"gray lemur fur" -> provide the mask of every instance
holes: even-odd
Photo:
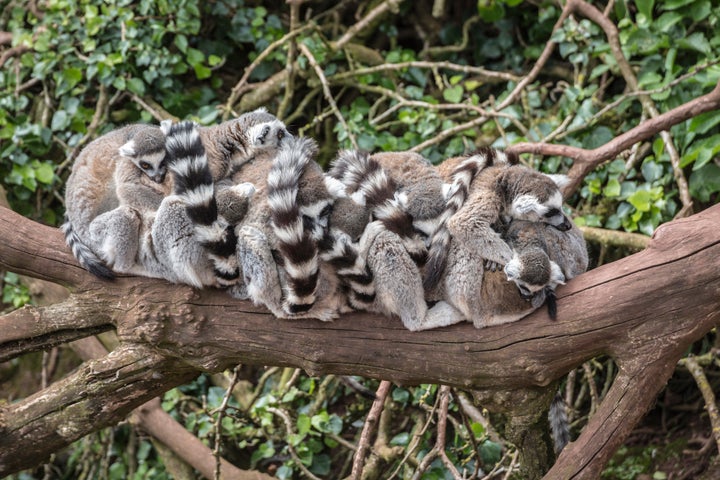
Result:
[[[142,178],[119,184],[106,171],[125,161],[122,155],[136,151],[138,157],[154,144],[136,132],[132,144],[123,136],[124,143],[117,141],[118,134],[111,132],[110,139],[100,138],[86,147],[76,161],[66,187],[66,205],[69,219],[64,229],[71,232],[74,239],[96,258],[100,257],[117,272],[164,278],[172,267],[164,266],[153,255],[152,230],[159,228],[154,224],[163,198],[171,193],[172,185],[167,180],[159,192],[157,186],[152,196],[146,194],[147,188]],[[206,154],[212,178],[217,184],[220,209],[228,204],[221,201],[231,196],[235,211],[228,211],[229,215],[242,216],[242,211],[247,208],[247,198],[254,191],[251,185],[232,185],[226,178],[251,159],[274,152],[288,134],[283,124],[262,108],[216,126],[198,128]],[[170,275],[168,279],[198,286],[205,283],[196,278],[185,278]],[[165,137],[160,128],[143,126],[141,132],[155,132],[162,141],[162,152],[165,147]],[[124,189],[131,191],[128,202],[113,201]],[[178,213],[171,214],[171,218],[184,215],[185,206],[178,206]],[[165,206],[160,225],[170,222],[170,218],[162,219],[164,215],[172,210]],[[181,233],[172,234],[172,229],[158,229],[175,238]],[[100,263],[112,278],[112,272],[98,259]],[[152,202],[139,202],[146,197],[151,197]],[[164,128],[169,128],[170,122],[164,122]],[[165,252],[159,252],[161,258]]]
[[[421,269],[426,257],[426,246],[431,234],[437,230],[437,223],[445,205],[442,180],[429,163],[420,155],[408,152],[379,153],[369,156],[360,152],[343,152],[336,161],[329,174],[346,184],[348,196],[356,205],[339,199],[331,216],[330,227],[337,240],[345,233],[352,243],[346,242],[332,257],[341,279],[349,280],[349,300],[351,306],[385,314],[399,316],[405,327],[411,330],[422,329],[427,311],[423,290]],[[344,264],[338,252],[347,253],[350,251],[356,255]],[[353,236],[363,232],[358,240]],[[330,246],[338,243],[329,242]]]
[[[471,246],[452,240],[447,266],[436,290],[428,299],[439,301],[429,310],[426,328],[449,325],[463,321],[471,321],[478,328],[514,322],[530,314],[542,304],[534,297],[529,301],[522,298],[515,283],[508,281],[504,272],[486,269],[484,257]],[[543,250],[547,258],[537,264],[547,269],[538,275],[537,269],[521,270],[527,277],[528,283],[536,283],[538,277],[547,278],[550,286],[557,280],[557,271],[551,265],[555,265],[566,282],[587,270],[588,256],[582,232],[573,224],[569,230],[561,231],[549,224],[512,219],[506,231],[511,233],[506,237],[516,251],[518,261],[537,258],[538,249]]]
[[[91,230],[100,215],[122,206],[141,212],[157,210],[163,197],[170,191],[169,182],[165,182],[166,167],[165,156],[165,135],[159,126],[135,124],[114,130],[92,141],[80,153],[74,163],[65,188],[65,221],[62,228],[69,246],[81,265],[96,276],[107,279],[115,277],[104,261],[100,259],[100,244],[91,242]],[[109,252],[110,257],[114,257],[114,253]]]
[[[173,191],[162,199],[157,211],[139,212],[133,209],[120,207],[98,217],[98,223],[105,227],[96,235],[104,237],[103,252],[116,251],[122,247],[126,253],[126,265],[112,264],[115,269],[126,268],[126,272],[151,277],[162,278],[174,283],[183,283],[199,288],[206,286],[226,287],[235,284],[239,278],[237,261],[235,257],[236,239],[233,227],[218,214],[213,181],[204,147],[201,141],[197,125],[192,122],[181,122],[177,124],[164,126],[166,137],[167,164],[172,174]],[[253,193],[252,185],[241,185],[243,191],[247,197]]]
[[[330,206],[336,195],[330,191],[337,187],[328,183],[319,165],[313,159],[318,147],[310,138],[287,138],[271,162],[260,158],[248,162],[235,172],[232,181],[250,181],[256,186],[257,192],[250,203],[249,210],[236,230],[238,239],[237,255],[244,278],[244,285],[230,290],[238,298],[250,298],[254,303],[265,305],[277,318],[315,318],[325,321],[336,318],[339,306],[335,294],[337,287],[334,275],[330,274],[329,267],[318,263],[318,241],[323,237]]]

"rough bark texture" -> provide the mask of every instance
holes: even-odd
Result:
[[[34,223],[6,209],[0,209],[0,267],[67,285],[73,293],[67,302],[53,307],[58,317],[48,328],[28,330],[45,332],[30,350],[53,344],[53,332],[65,332],[77,313],[82,318],[98,317],[92,325],[82,327],[79,336],[92,334],[95,328],[116,325],[122,345],[103,359],[87,362],[74,374],[27,399],[0,409],[0,476],[34,465],[52,452],[93,431],[116,422],[153,397],[192,378],[198,369],[216,372],[239,363],[301,367],[313,375],[329,373],[363,375],[407,384],[438,383],[483,391],[484,406],[508,410],[508,394],[518,390],[541,390],[587,359],[604,353],[615,359],[621,369],[609,393],[579,438],[565,449],[546,478],[596,478],[603,466],[655,399],[687,347],[711,329],[720,318],[720,205],[696,215],[661,226],[646,250],[580,276],[558,290],[558,319],[553,323],[542,309],[518,323],[476,331],[470,323],[426,332],[407,332],[398,320],[367,314],[348,315],[331,323],[308,320],[277,320],[263,309],[232,299],[220,291],[198,291],[157,280],[129,277],[108,284],[94,279],[77,265],[64,244],[60,232]],[[15,357],[17,336],[12,334],[14,322],[12,317],[0,332],[0,357]],[[508,413],[517,418],[537,410],[536,404],[519,402]]]

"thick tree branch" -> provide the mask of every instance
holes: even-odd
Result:
[[[74,374],[32,397],[0,409],[0,475],[35,464],[38,459],[101,427],[115,423],[132,410],[162,392],[194,377],[197,369],[219,371],[240,363],[299,367],[314,375],[326,373],[362,375],[406,384],[437,383],[495,392],[544,388],[589,358],[605,353],[617,360],[623,374],[599,408],[595,419],[550,472],[574,472],[561,477],[593,478],[625,437],[672,372],[672,367],[690,344],[710,330],[720,318],[720,272],[716,267],[720,251],[720,204],[692,217],[662,225],[646,250],[583,275],[558,290],[558,320],[552,323],[543,309],[516,323],[477,331],[470,323],[424,332],[407,332],[398,320],[358,312],[327,324],[312,320],[277,320],[261,308],[232,299],[220,290],[199,291],[153,279],[126,277],[111,283],[98,282],[74,263],[59,231],[40,226],[8,210],[0,208],[0,227],[0,266],[32,276],[64,282],[78,295],[94,294],[99,312],[105,312],[117,326],[122,346],[103,360],[88,362]]]
[[[720,109],[720,81],[710,93],[692,100],[671,110],[646,121],[627,131],[601,146],[591,150],[565,145],[538,143],[517,143],[506,149],[515,153],[529,153],[541,155],[551,155],[564,156],[574,160],[573,166],[568,173],[572,181],[565,189],[566,195],[575,191],[579,186],[585,176],[604,162],[613,159],[636,143],[651,137],[680,123],[703,113]]]

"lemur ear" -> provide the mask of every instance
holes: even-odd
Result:
[[[174,122],[170,119],[165,119],[160,122],[160,128],[163,133],[163,134],[168,135],[168,134],[173,123]]]
[[[504,270],[508,281],[514,281],[519,278],[520,278],[522,267],[521,261],[516,253],[511,260],[505,265]]]
[[[118,149],[119,154],[125,157],[133,158],[137,155],[136,148],[134,140],[130,140],[127,142]]]
[[[551,272],[550,285],[554,287],[558,285],[564,285],[566,280],[564,275],[559,265],[552,261],[550,262],[551,268]]]
[[[521,215],[526,215],[530,213],[538,211],[539,202],[537,198],[533,195],[523,194],[525,195],[520,195],[515,198],[512,203],[512,210],[517,213]]]
[[[563,189],[564,187],[570,183],[570,179],[567,175],[563,174],[546,174],[557,186],[559,189]]]
[[[446,199],[447,201],[449,193],[452,187],[452,184],[448,183],[443,183],[442,186],[442,194],[445,200]]]

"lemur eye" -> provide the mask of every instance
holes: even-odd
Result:
[[[152,167],[151,166],[148,162],[144,162],[144,161],[139,163],[140,168],[144,170],[148,170]]]
[[[560,210],[557,208],[551,208],[543,215],[547,218],[550,218],[556,216],[560,214]]]

